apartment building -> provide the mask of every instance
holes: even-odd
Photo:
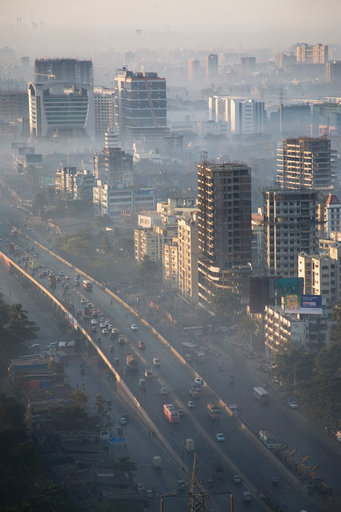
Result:
[[[266,119],[266,115],[264,103],[252,99],[235,97],[221,96],[214,96],[209,98],[209,120],[216,122],[222,121],[230,124],[231,134],[240,135],[254,135],[264,133]]]
[[[273,189],[263,192],[264,205],[263,209],[264,219],[265,263],[268,274],[284,277],[296,277],[298,272],[298,254],[303,251],[309,254],[317,254],[318,244],[317,217],[317,191],[303,189],[299,190]]]
[[[333,190],[332,155],[330,139],[323,137],[311,138],[313,137],[299,137],[297,138],[284,139],[282,144],[277,151],[277,183],[280,188],[289,189],[297,189],[304,188],[322,191]]]

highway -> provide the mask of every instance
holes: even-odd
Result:
[[[127,336],[129,342],[122,347],[115,345],[115,354],[110,354],[109,347],[113,342],[106,336],[101,336],[103,351],[110,357],[119,357],[122,370],[126,382],[186,466],[191,467],[192,455],[187,453],[184,447],[186,438],[190,437],[194,439],[199,459],[201,479],[206,486],[210,477],[212,464],[218,460],[224,463],[227,473],[223,487],[227,490],[233,490],[236,500],[236,506],[243,507],[240,501],[241,487],[236,488],[232,483],[232,473],[239,472],[254,494],[258,490],[286,510],[294,511],[304,509],[310,511],[333,510],[332,504],[318,500],[314,502],[297,488],[288,474],[269,459],[266,449],[248,439],[233,418],[223,415],[219,424],[209,423],[205,404],[211,397],[205,389],[199,404],[193,409],[189,410],[186,406],[188,399],[188,388],[193,382],[193,372],[173,356],[170,352],[150,330],[138,321],[116,302],[111,305],[110,297],[101,289],[95,286],[93,292],[86,294],[87,299],[97,306],[111,323]],[[256,434],[260,428],[269,430],[290,447],[299,448],[300,454],[311,453],[312,463],[319,463],[328,476],[322,476],[337,489],[337,481],[340,467],[339,455],[331,444],[321,440],[297,411],[286,410],[281,402],[273,399],[270,408],[265,408],[255,401],[252,395],[252,386],[261,384],[261,376],[256,374],[253,363],[240,357],[239,353],[232,347],[226,347],[225,373],[221,374],[218,370],[218,361],[214,354],[210,355],[206,362],[200,366],[200,374],[215,392],[224,399],[228,399],[237,402],[242,412],[242,417]],[[179,425],[169,425],[162,413],[162,404],[165,400],[180,405],[185,414]],[[61,270],[73,279],[76,275],[42,250],[38,250],[40,260],[57,273]],[[133,352],[140,358],[139,371],[132,375],[126,372],[124,363],[127,352]],[[152,367],[154,376],[147,383],[147,391],[141,391],[138,385],[139,379],[143,377],[145,367]],[[69,289],[71,300],[77,309],[79,302],[79,288]],[[231,370],[238,376],[233,387],[229,385],[226,377]],[[220,444],[214,439],[217,431],[225,433],[226,441]],[[272,475],[279,475],[280,485],[275,490],[271,485]],[[160,389],[163,386],[170,390],[166,400],[160,396]],[[152,361],[153,357],[159,357],[161,363],[158,369],[153,368]],[[147,348],[142,352],[137,347],[138,340],[143,340]],[[263,509],[262,505],[257,503],[255,498],[252,510]],[[138,331],[131,331],[130,326],[133,322],[138,325]],[[336,487],[332,482],[333,474]]]

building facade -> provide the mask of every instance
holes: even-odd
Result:
[[[328,60],[328,45],[320,44],[322,43],[317,43],[313,45],[310,45],[306,43],[303,43],[296,46],[296,56],[297,64],[305,64],[303,65],[312,64],[326,64]]]
[[[193,218],[187,219],[178,219],[178,233],[177,237],[178,259],[177,280],[179,292],[184,298],[193,303],[197,303],[198,299],[198,226],[196,220]]]
[[[156,203],[156,193],[154,189],[150,188],[143,188],[135,189],[131,187],[125,188],[122,186],[116,186],[101,182],[101,180],[97,180],[96,185],[93,190],[93,201],[96,215],[101,216],[107,215],[115,221],[119,222],[124,218],[130,218],[133,216],[137,216],[139,212],[148,209],[155,209]]]
[[[323,137],[314,138],[310,137],[297,137],[299,138],[284,139],[282,144],[277,151],[277,183],[280,188],[287,189],[298,189],[302,188],[313,189],[321,191],[327,191],[333,189],[332,157],[331,144],[330,139]]]
[[[199,253],[198,258],[199,280],[198,289],[199,301],[209,304],[211,298],[218,289],[236,292],[240,282],[239,275],[243,270],[250,270],[251,254],[251,169],[244,164],[234,163],[214,164],[205,161],[198,165],[198,243]]]
[[[340,242],[335,242],[329,246],[328,254],[324,254],[308,255],[304,253],[300,253],[298,257],[298,277],[304,277],[304,294],[317,295],[322,295],[328,306],[333,306],[340,302],[341,295],[340,291],[341,275],[340,277],[341,269],[340,259],[341,255],[341,246]]]
[[[95,126],[95,130],[96,134],[104,134],[114,126],[114,94],[115,90],[113,89],[97,86],[94,89],[94,104]]]
[[[285,313],[281,307],[265,306],[264,321],[264,333],[265,345],[267,357],[271,360],[279,351],[287,349],[291,346],[300,347],[308,351],[317,351],[330,343],[331,337],[331,323],[329,311],[325,310],[320,314],[316,315],[300,314],[293,314]]]
[[[120,136],[122,141],[130,144],[135,140],[142,138],[146,139],[151,143],[155,143],[161,139],[168,133],[167,120],[166,79],[160,77],[154,72],[135,72],[130,71],[126,68],[122,68],[114,78],[115,88],[114,124],[119,130]]]
[[[28,88],[30,135],[35,137],[58,136],[85,136],[93,137],[95,133],[93,77],[92,61],[82,61],[75,59],[36,59],[35,64],[35,81],[29,83]]]
[[[298,190],[274,189],[263,192],[264,204],[263,211],[264,219],[265,264],[268,274],[284,277],[296,277],[298,272],[298,255],[302,250],[308,254],[316,254],[318,247],[317,213],[317,191],[303,189]]]
[[[221,96],[214,96],[209,98],[209,120],[216,122],[223,121],[229,123],[231,132],[231,134],[240,135],[253,135],[265,133],[264,132],[266,120],[266,115],[264,103],[252,99],[244,98]]]

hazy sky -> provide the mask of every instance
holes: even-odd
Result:
[[[86,43],[85,34],[88,33],[88,42],[100,48],[107,44],[107,35],[111,32],[113,46],[123,43],[117,36],[118,32],[142,29],[143,33],[162,32],[174,46],[189,45],[192,40],[192,47],[204,47],[207,38],[206,48],[211,44],[222,47],[241,46],[248,47],[253,46],[272,45],[279,48],[298,41],[335,43],[341,44],[340,18],[341,14],[341,0],[239,0],[233,1],[223,0],[101,0],[97,2],[88,0],[0,0],[0,44],[20,47],[30,46],[36,38],[29,33],[33,23],[37,24],[35,30],[44,35],[44,45],[48,43],[49,33],[54,42],[63,37],[70,43],[76,34]]]

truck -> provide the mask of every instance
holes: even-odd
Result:
[[[55,289],[56,287],[56,279],[54,274],[49,274],[48,277],[48,285],[50,289]]]
[[[92,291],[92,282],[91,282],[88,280],[83,280],[83,289],[85,289],[87,291]]]
[[[138,368],[138,361],[130,352],[126,357],[126,364],[127,370],[132,371],[136,371]]]
[[[207,409],[210,421],[220,420],[221,411],[221,408],[214,402],[211,402],[207,403]]]
[[[262,387],[254,387],[253,390],[255,398],[261,403],[266,404],[268,404],[270,399],[270,396],[268,392]]]
[[[164,404],[163,406],[163,410],[165,418],[167,419],[169,423],[178,423],[180,420],[180,414],[177,408],[172,404]]]
[[[259,433],[259,438],[264,445],[268,448],[271,449],[275,449],[277,444],[276,441],[275,437],[269,432],[264,430],[260,430]]]

